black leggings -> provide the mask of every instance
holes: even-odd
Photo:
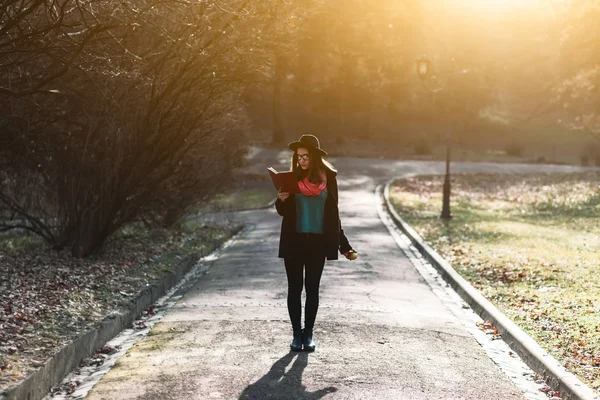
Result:
[[[305,315],[305,330],[312,332],[317,314],[319,303],[319,287],[325,261],[325,252],[322,237],[319,235],[308,235],[298,234],[298,242],[297,251],[294,256],[286,257],[284,260],[288,282],[288,291],[287,302],[288,310],[293,330],[298,332],[301,328],[301,295],[304,283],[306,290]]]

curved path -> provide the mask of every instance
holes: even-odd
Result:
[[[327,261],[321,287],[321,303],[314,337],[318,347],[314,354],[288,352],[291,332],[286,309],[286,280],[282,260],[276,259],[280,219],[273,209],[239,213],[235,217],[253,226],[211,263],[205,275],[168,311],[149,336],[136,344],[90,392],[88,399],[430,399],[519,399],[525,396],[494,363],[464,325],[438,296],[395,242],[378,215],[375,186],[393,177],[442,172],[443,163],[333,158],[332,162],[339,168],[341,220],[350,241],[360,254],[358,261]],[[562,171],[578,170],[570,167],[484,164],[453,164],[453,170],[459,172],[489,171],[494,172]],[[272,154],[255,163],[258,172],[264,170]]]

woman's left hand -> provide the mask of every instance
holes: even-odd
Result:
[[[346,258],[350,260],[354,260],[358,258],[358,255],[356,251],[352,249],[343,254]]]

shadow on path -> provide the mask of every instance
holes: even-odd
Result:
[[[312,392],[308,392],[302,382],[302,375],[304,370],[308,364],[308,353],[301,352],[297,353],[290,352],[274,363],[269,372],[254,383],[245,388],[238,400],[280,399],[297,399],[316,400],[320,399],[329,393],[336,392],[338,389],[334,387],[329,387]],[[287,372],[285,370],[289,363],[298,355],[291,367]]]

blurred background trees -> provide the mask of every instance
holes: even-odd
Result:
[[[554,96],[553,100],[558,109],[562,109],[560,122],[575,133],[588,138],[588,142],[582,151],[582,162],[600,165],[600,88],[600,43],[597,39],[600,34],[600,27],[597,22],[600,17],[600,2],[596,0],[575,0],[567,4],[559,4],[555,12],[561,17],[560,55],[559,71],[560,81],[554,87]]]
[[[236,167],[242,167],[245,145],[274,145],[278,148],[307,131],[317,133],[332,154],[353,154],[353,148],[361,148],[372,156],[432,156],[450,131],[453,144],[467,154],[497,152],[554,162],[600,162],[594,151],[600,132],[598,115],[600,60],[599,35],[600,0],[542,1],[409,1],[310,0],[300,3],[289,0],[255,2],[176,0],[5,0],[0,2],[0,198],[3,217],[0,229],[24,228],[42,236],[56,248],[70,248],[74,255],[85,256],[100,248],[105,239],[125,224],[142,221],[151,226],[172,226],[194,205],[223,189]],[[433,95],[417,77],[414,61],[425,53],[431,61],[430,88],[440,89]]]
[[[337,2],[308,1],[300,7],[277,7],[279,24],[269,37],[270,49],[277,49],[270,67],[270,79],[248,87],[245,93],[254,136],[265,142],[282,143],[293,139],[304,131],[318,132],[329,147],[340,148],[340,155],[347,152],[343,145],[351,142],[361,146],[374,143],[387,156],[405,156],[407,149],[430,147],[452,130],[454,144],[470,152],[506,153],[554,162],[579,162],[580,148],[589,147],[585,137],[575,130],[577,114],[572,103],[568,107],[558,98],[571,95],[575,77],[585,69],[581,64],[582,58],[588,57],[588,78],[580,74],[579,81],[590,78],[599,52],[593,39],[598,29],[594,24],[598,11],[598,0],[550,1],[480,1],[454,0],[442,3],[413,0],[404,2],[381,1],[376,3],[363,1]],[[422,87],[415,71],[415,60],[422,55],[428,55],[433,72],[429,85],[442,90],[434,96]],[[594,104],[579,96],[580,102],[593,109]]]

